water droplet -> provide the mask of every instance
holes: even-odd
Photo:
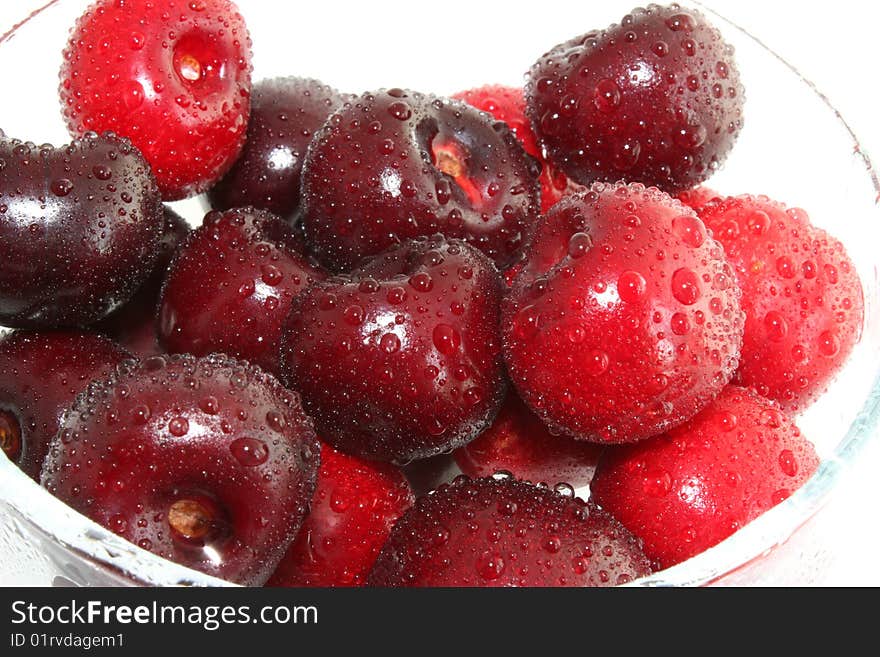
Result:
[[[584,361],[584,369],[587,374],[591,376],[598,376],[604,374],[607,370],[609,366],[609,357],[605,352],[598,350],[594,350],[588,354]]]
[[[752,213],[747,220],[746,225],[749,231],[756,236],[761,236],[769,229],[771,222],[769,215],[765,212],[759,210]]]
[[[793,478],[798,472],[798,464],[794,454],[791,450],[785,449],[780,452],[778,459],[779,465],[783,473]]]
[[[73,182],[65,178],[57,179],[52,182],[50,188],[53,194],[59,197],[64,197],[70,194],[74,186]]]
[[[364,321],[364,310],[360,305],[354,304],[347,307],[343,312],[343,319],[349,324],[353,326],[358,326]]]
[[[433,331],[433,342],[438,351],[444,354],[449,355],[453,354],[459,349],[461,342],[461,337],[457,330],[448,324],[441,323],[436,326]]]
[[[665,20],[667,27],[674,32],[685,31],[687,32],[695,30],[696,22],[694,17],[687,13],[682,12],[672,15]]]
[[[786,279],[794,278],[795,274],[795,265],[791,258],[787,256],[781,256],[776,261],[776,268],[779,275]]]
[[[701,246],[705,239],[705,228],[703,222],[697,217],[686,215],[681,215],[673,219],[672,224],[672,228],[674,232],[683,243],[694,248]]]
[[[770,340],[778,342],[785,338],[788,333],[788,324],[784,317],[777,311],[769,311],[765,316],[763,321],[767,336]]]
[[[269,428],[278,433],[282,433],[287,425],[283,414],[275,410],[267,411],[266,417],[266,421]]]
[[[652,52],[657,56],[661,58],[667,56],[669,51],[669,47],[667,43],[663,41],[656,41],[651,47]]]
[[[251,467],[261,465],[267,461],[269,456],[269,450],[267,446],[264,442],[248,437],[244,437],[234,440],[230,445],[230,450],[233,455],[240,464],[247,467]]]
[[[93,173],[96,178],[103,181],[109,180],[112,176],[112,170],[108,167],[104,165],[95,165],[92,170]]]
[[[208,396],[199,401],[198,405],[201,410],[205,413],[209,415],[216,415],[219,411],[219,403],[217,399],[212,396]]]
[[[477,572],[484,580],[491,581],[499,578],[504,572],[506,565],[502,556],[496,552],[492,551],[486,551],[481,554],[476,563],[476,568]]]
[[[621,100],[621,93],[617,84],[612,80],[608,78],[603,78],[597,82],[594,92],[594,102],[598,110],[604,113],[611,113],[615,111],[619,105]]]
[[[174,436],[181,437],[187,434],[189,430],[189,424],[187,419],[182,417],[175,417],[170,420],[168,426],[169,432]]]
[[[134,111],[142,105],[144,100],[144,91],[142,85],[136,80],[132,80],[125,83],[122,98],[125,108],[129,111]]]
[[[820,334],[818,346],[819,352],[826,357],[834,357],[840,351],[840,341],[834,333],[830,331],[825,331]]]
[[[385,333],[380,340],[380,346],[381,350],[388,354],[396,353],[400,348],[401,344],[400,340],[396,334],[392,333]]]
[[[265,264],[261,266],[261,278],[266,285],[272,286],[276,286],[283,280],[284,276],[280,269],[270,264]]]
[[[433,287],[433,280],[429,274],[425,272],[419,272],[409,278],[409,284],[415,289],[421,292],[429,292]]]
[[[687,268],[680,268],[673,273],[671,284],[673,296],[681,303],[685,305],[693,305],[698,301],[701,295],[698,277],[693,271]]]
[[[388,290],[386,297],[388,303],[393,304],[398,304],[403,302],[406,298],[406,290],[402,287],[396,286]]]
[[[678,312],[673,314],[670,321],[670,325],[673,333],[680,336],[688,333],[690,329],[690,322],[687,316],[683,313]]]
[[[540,314],[537,308],[533,304],[523,308],[515,314],[513,323],[514,333],[517,338],[525,340],[535,336],[540,331]]]
[[[404,101],[397,101],[390,104],[387,109],[388,114],[397,119],[403,121],[408,120],[412,115],[412,110],[409,104]]]
[[[577,232],[570,237],[568,244],[568,255],[572,258],[576,259],[582,257],[593,245],[592,239],[587,233],[581,232]]]
[[[639,301],[645,293],[647,284],[645,279],[640,273],[633,271],[625,271],[619,277],[617,283],[618,295],[621,300],[632,303]]]

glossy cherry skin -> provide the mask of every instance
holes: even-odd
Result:
[[[715,545],[791,495],[816,471],[819,461],[813,446],[776,404],[747,389],[729,385],[716,400],[690,421],[665,434],[637,444],[608,448],[600,460],[591,487],[593,499],[643,541],[646,554],[664,568],[677,564]]]
[[[503,303],[504,350],[509,374],[522,399],[551,429],[587,441],[607,444],[640,441],[684,422],[717,396],[734,374],[739,360],[744,320],[734,274],[719,244],[713,240],[693,211],[659,190],[639,185],[595,183],[588,192],[563,198],[545,215],[523,265]]]
[[[500,121],[505,122],[516,136],[526,152],[541,163],[540,183],[541,193],[541,209],[544,213],[566,194],[578,191],[583,187],[569,179],[543,156],[537,138],[525,113],[525,102],[522,88],[499,85],[486,85],[481,87],[467,90],[453,95],[456,99],[462,100],[482,111],[487,112]]]
[[[343,106],[315,136],[303,168],[303,222],[306,235],[320,261],[332,271],[348,271],[365,259],[409,238],[438,234],[463,239],[489,256],[500,267],[512,261],[529,240],[539,208],[538,164],[526,154],[508,126],[462,102],[396,89],[366,93]]]
[[[127,351],[113,341],[95,334],[72,332],[40,332],[18,331],[2,337],[0,344],[0,441],[7,456],[29,476],[37,481],[51,441],[57,432],[65,412],[90,382],[110,376],[118,365],[132,357]]]
[[[211,206],[219,210],[252,206],[270,211],[291,223],[297,218],[300,205],[301,172],[307,149],[314,134],[343,102],[343,95],[318,80],[294,77],[283,77],[263,80],[254,84],[252,92],[251,112],[245,144],[239,157],[231,169],[208,193]]]
[[[832,235],[812,224],[807,212],[799,208],[789,208],[765,196],[744,195],[709,201],[700,211],[701,216],[723,246],[743,292],[742,306],[746,314],[742,358],[736,374],[737,382],[779,402],[787,412],[798,413],[809,407],[827,388],[844,366],[862,334],[865,314],[864,292],[859,274],[844,245]]]
[[[494,422],[474,440],[454,453],[455,460],[464,474],[474,477],[490,476],[498,472],[508,472],[521,480],[552,485],[563,483],[578,488],[589,484],[602,450],[600,446],[559,435],[553,435],[538,417],[519,398],[514,391],[510,391]]]
[[[92,134],[63,147],[40,146],[3,137],[0,132],[0,242],[4,249],[0,270],[0,326],[38,329],[83,326],[101,319],[128,300],[151,271],[157,257],[162,221],[162,205],[156,183],[145,160],[128,141],[111,135],[99,136]]]
[[[625,583],[652,572],[639,542],[616,520],[593,504],[574,497],[570,489],[561,488],[557,491],[514,480],[510,477],[473,479],[462,476],[451,484],[441,486],[433,494],[420,497],[412,509],[397,522],[379,556],[368,579],[369,585],[417,587],[453,586],[457,587],[612,586]]]
[[[267,583],[268,586],[362,586],[395,522],[414,503],[414,496],[402,472],[390,464],[379,463],[348,456],[324,444],[321,451],[321,464],[310,511],[296,539]]]
[[[88,131],[112,131],[130,138],[150,163],[165,201],[178,200],[205,191],[229,169],[242,148],[249,118],[251,79],[251,43],[244,20],[230,0],[97,0],[77,19],[63,53],[60,93],[63,114],[70,132],[76,136]]]
[[[153,356],[107,380],[90,385],[65,416],[43,468],[41,483],[54,495],[84,515],[144,549],[191,568],[244,585],[261,585],[268,579],[298,531],[314,493],[320,450],[311,422],[302,411],[297,395],[255,366],[217,354],[202,358],[184,356]]]
[[[744,93],[731,46],[726,43],[718,31],[700,12],[674,4],[665,7],[654,4],[633,10],[617,24],[574,37],[545,53],[529,71],[525,88],[527,114],[550,160],[575,181],[587,185],[595,181],[615,182],[622,179],[657,186],[671,193],[693,187],[706,179],[724,162],[742,128]]]
[[[499,408],[506,387],[498,331],[501,285],[499,275],[486,256],[464,242],[437,236],[407,243],[380,255],[352,273],[315,284],[295,300],[284,329],[282,341],[282,380],[302,394],[303,402],[323,440],[341,451],[364,458],[402,463],[447,452],[468,442],[487,426]]]
[[[269,212],[248,208],[209,212],[202,225],[189,236],[169,269],[161,296],[158,329],[161,344],[170,352],[203,355],[214,352],[221,352],[247,360],[274,374],[279,373],[279,345],[282,325],[289,312],[294,298],[312,282],[323,280],[326,274],[298,251],[293,231],[288,224]]]
[[[165,219],[159,247],[159,254],[151,275],[135,294],[131,300],[102,321],[94,326],[95,330],[110,336],[131,352],[141,358],[166,352],[159,344],[156,325],[158,316],[160,292],[170,263],[178,248],[190,231],[189,224],[173,210],[165,205],[164,212]]]

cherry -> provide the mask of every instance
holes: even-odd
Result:
[[[158,314],[159,295],[170,263],[179,246],[191,230],[184,219],[169,207],[165,206],[164,214],[165,219],[159,247],[159,254],[152,273],[130,301],[117,310],[104,320],[94,326],[95,329],[110,336],[139,357],[145,357],[165,352],[158,342],[156,325]]]
[[[395,521],[412,505],[414,498],[408,483],[400,470],[388,464],[372,462],[345,455],[324,444],[321,451],[321,463],[311,509],[296,539],[267,583],[268,586],[362,586]]]
[[[282,337],[282,380],[302,394],[304,406],[314,419],[321,437],[338,450],[365,458],[403,463],[449,451],[468,442],[488,425],[499,407],[506,387],[498,331],[501,285],[499,275],[487,257],[466,243],[437,236],[406,243],[379,256],[348,275],[316,283],[294,300]]]
[[[121,346],[99,335],[71,332],[40,332],[19,331],[6,335],[0,342],[0,372],[5,373],[0,383],[0,446],[3,452],[29,476],[37,481],[50,442],[56,434],[65,411],[92,380],[109,376],[120,363],[132,357]]]
[[[438,233],[465,240],[488,255],[500,267],[512,261],[529,240],[538,210],[538,164],[525,153],[510,128],[467,104],[399,89],[367,93],[344,105],[315,136],[303,167],[303,219],[306,235],[322,263],[333,271],[351,270],[363,259],[406,239]]]
[[[740,353],[744,320],[734,273],[719,244],[712,239],[694,212],[661,191],[639,185],[595,183],[587,193],[566,196],[545,214],[522,268],[502,304],[505,357],[512,380],[524,401],[552,430],[599,444],[643,440],[687,420],[718,395],[734,374]]]
[[[158,331],[161,344],[169,351],[199,355],[221,352],[245,359],[274,374],[278,374],[279,344],[282,325],[296,296],[312,282],[322,280],[326,275],[298,252],[294,235],[289,225],[271,213],[250,207],[223,212],[215,211],[207,214],[202,225],[189,236],[169,269],[161,297]]]
[[[558,45],[542,56],[530,70],[525,88],[527,113],[550,160],[575,181],[585,185],[596,181],[615,182],[621,179],[657,186],[671,193],[693,187],[709,177],[724,161],[742,128],[744,95],[732,49],[700,12],[674,4],[664,6],[655,5],[636,9],[608,29],[590,31]]]
[[[343,102],[343,95],[317,80],[292,77],[261,80],[253,86],[251,112],[246,141],[240,156],[228,173],[207,193],[212,207],[220,210],[250,206],[268,210],[293,223],[299,212],[301,175],[306,152],[313,135]]]
[[[165,201],[173,201],[205,191],[231,167],[244,142],[250,110],[251,41],[243,19],[230,0],[97,0],[76,21],[63,54],[60,95],[64,117],[71,134],[110,130],[129,137],[150,162]]]
[[[76,510],[142,548],[202,572],[245,585],[261,585],[268,579],[297,533],[314,492],[320,448],[310,421],[303,413],[297,395],[256,367],[218,354],[201,358],[186,356],[154,356],[122,370],[111,380],[92,383],[65,415],[42,470],[41,482],[49,491]]]
[[[501,471],[510,473],[523,480],[553,485],[559,483],[565,483],[576,488],[589,484],[602,448],[596,445],[552,434],[537,416],[533,414],[514,392],[510,392],[493,424],[472,441],[454,453],[455,460],[464,474],[474,477],[490,476]]]
[[[163,209],[156,184],[146,161],[128,141],[109,134],[102,136],[90,134],[61,148],[8,139],[0,131],[0,242],[5,247],[0,268],[0,324],[11,327],[37,329],[86,325],[101,319],[128,300],[149,274],[157,257]]]
[[[741,362],[736,374],[737,382],[779,402],[787,412],[801,412],[813,403],[842,369],[862,333],[865,313],[864,293],[859,275],[843,244],[825,231],[813,225],[807,213],[799,208],[789,208],[765,196],[743,195],[710,201],[701,208],[700,216],[724,248],[743,293],[742,306],[746,316]]]
[[[607,448],[600,460],[591,487],[593,499],[643,540],[646,554],[665,568],[685,560],[713,546],[789,496],[811,476],[818,466],[819,460],[812,445],[776,404],[747,389],[729,385],[716,400],[690,421],[665,434],[634,445]]]
[[[441,486],[433,494],[424,496],[396,523],[369,576],[368,583],[375,586],[486,586],[610,586],[627,583],[652,571],[638,541],[616,520],[593,504],[576,498],[570,488],[561,487],[558,491],[539,487],[507,477],[470,479],[462,475],[451,484]]]
[[[487,112],[497,119],[506,123],[517,137],[526,152],[541,163],[540,183],[541,191],[541,209],[544,213],[566,194],[582,190],[581,186],[571,181],[560,171],[544,158],[536,136],[525,114],[525,102],[522,88],[499,85],[486,85],[481,87],[467,90],[453,95],[453,98],[462,100],[482,111]]]

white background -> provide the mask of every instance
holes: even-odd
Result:
[[[880,22],[880,4],[854,0],[838,0],[832,3],[796,1],[707,0],[703,3],[745,28],[795,66],[808,79],[812,80],[847,120],[868,155],[880,159],[880,113],[877,105],[880,64],[877,29]],[[346,50],[344,36],[347,29],[370,29],[394,51],[396,31],[418,29],[439,55],[451,61],[460,38],[466,38],[478,29],[492,30],[498,25],[516,23],[521,28],[511,32],[511,38],[521,38],[531,10],[558,11],[562,22],[567,18],[557,2],[515,3],[448,0],[436,3],[404,2],[389,3],[396,11],[380,11],[378,3],[312,2],[304,9],[284,9],[301,3],[271,1],[270,5],[292,40],[304,33],[320,29],[333,44],[340,57],[350,58],[354,70],[358,65],[357,54]],[[836,515],[838,530],[835,561],[823,583],[831,585],[880,585],[880,570],[874,568],[879,537],[877,510],[880,506],[880,487],[876,471],[880,465],[880,440],[875,439],[843,490],[837,495],[828,511]],[[16,0],[0,0],[0,34],[27,14],[33,4]],[[391,83],[381,78],[381,71],[353,70],[352,76],[362,82],[349,90],[410,83],[405,79]],[[479,73],[464,67],[456,70],[461,82],[456,89],[491,81],[478,79]],[[16,102],[16,89],[4,89],[4,103]],[[605,24],[572,26],[571,35]],[[303,16],[323,14],[324,21],[313,24]],[[579,4],[582,13],[592,1],[601,6],[597,0],[582,0]],[[804,140],[809,141],[811,125],[803,125]],[[791,121],[798,121],[797,108],[792,108]],[[429,89],[445,94],[455,89]],[[333,81],[339,88],[348,89],[342,81]],[[497,25],[492,19],[493,14],[501,17]],[[293,70],[289,74],[309,74]],[[473,20],[485,23],[475,27]],[[406,59],[407,52],[397,54]],[[526,51],[534,52],[532,44]]]

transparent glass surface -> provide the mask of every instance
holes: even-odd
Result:
[[[717,15],[707,12],[734,48],[747,94],[745,129],[725,166],[708,183],[723,193],[759,192],[807,210],[813,221],[844,241],[864,283],[866,322],[862,338],[844,370],[822,398],[796,421],[823,459],[817,472],[802,489],[724,542],[686,562],[638,581],[632,585],[768,585],[807,584],[820,580],[839,539],[840,519],[833,511],[835,495],[869,447],[874,445],[880,400],[880,317],[878,313],[878,184],[869,162],[846,123],[807,80],[747,33]],[[495,31],[497,7],[480,3],[451,3],[467,14],[457,27],[454,43],[429,38],[415,15],[398,17],[395,27],[380,23],[383,2],[342,6],[340,17],[327,3],[272,3],[261,0],[237,0],[254,40],[254,79],[279,75],[314,76],[346,92],[396,86],[446,94],[490,82],[517,85],[532,62],[552,45],[584,31],[618,21],[632,6],[633,0],[573,4],[564,11],[532,14],[528,24]],[[0,457],[0,585],[222,585],[226,583],[160,559],[115,536],[65,506]],[[9,136],[59,145],[70,140],[60,117],[57,90],[61,53],[69,28],[88,3],[81,0],[56,0],[0,39],[0,78],[7,93],[0,109],[0,126]],[[200,223],[206,204],[199,198],[173,204],[194,226]],[[46,2],[15,1],[20,21]],[[802,125],[811,125],[810,140],[805,142]],[[797,109],[798,121],[790,121],[792,107]],[[0,24],[0,34],[14,26]]]

